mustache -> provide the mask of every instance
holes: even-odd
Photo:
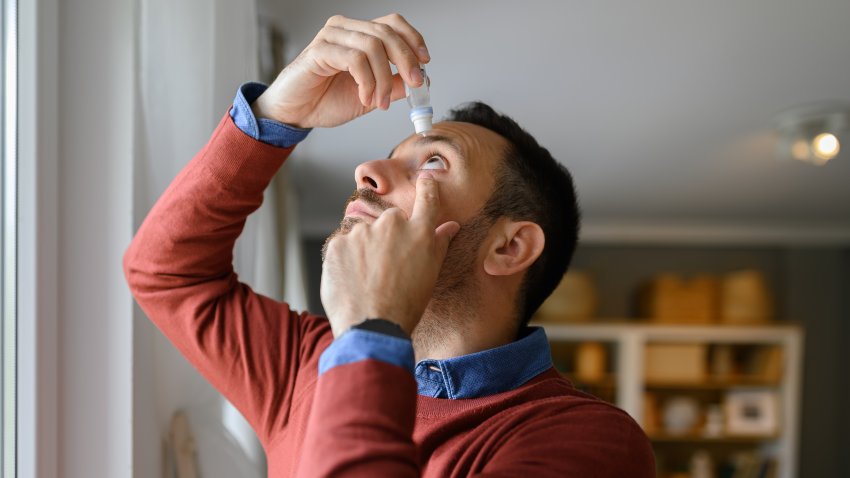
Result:
[[[389,208],[396,207],[396,205],[383,199],[373,190],[369,188],[361,188],[354,191],[354,192],[345,203],[344,211],[348,206],[349,204],[357,200],[361,200],[368,204],[376,207],[382,212]]]

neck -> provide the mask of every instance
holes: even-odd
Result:
[[[460,297],[437,297],[433,298],[412,336],[416,362],[426,359],[441,360],[474,353],[507,344],[515,340],[517,319],[515,312],[514,293],[508,293],[502,288],[496,288],[492,283],[488,288],[482,284],[477,291],[468,291]],[[487,300],[480,299],[487,296]]]

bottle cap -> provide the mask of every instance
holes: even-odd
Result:
[[[433,111],[433,107],[418,107],[410,110],[410,118],[414,125],[415,133],[420,134],[428,131],[432,129]]]

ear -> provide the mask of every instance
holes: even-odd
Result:
[[[536,223],[528,221],[515,222],[505,219],[498,226],[494,228],[495,236],[490,242],[489,249],[483,265],[486,272],[491,275],[498,276],[507,276],[522,272],[529,268],[542,253],[545,243],[545,237],[541,227]]]

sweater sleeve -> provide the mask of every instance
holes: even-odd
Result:
[[[261,205],[264,190],[293,148],[280,148],[255,140],[238,129],[229,115],[225,115],[209,142],[178,175],[149,213],[125,254],[124,269],[132,293],[147,316],[191,363],[246,417],[265,446],[285,425],[297,382],[306,384],[317,377],[318,357],[333,338],[326,319],[294,312],[285,304],[254,293],[249,286],[239,282],[232,266],[233,246],[244,225],[246,217]]]
[[[296,476],[303,477],[420,477],[417,448],[412,437],[415,419],[417,386],[412,374],[405,368],[375,359],[365,359],[330,368],[321,375],[318,381]]]

